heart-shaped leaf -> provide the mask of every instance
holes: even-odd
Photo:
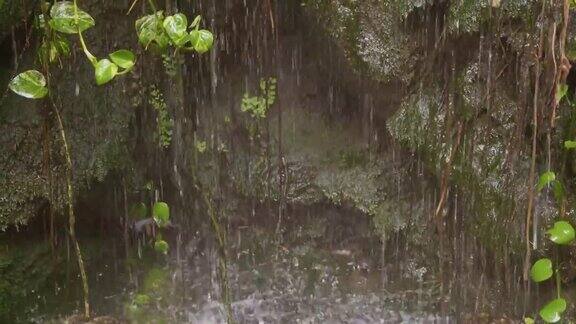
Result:
[[[119,50],[115,52],[114,52],[109,55],[113,63],[120,67],[124,69],[130,69],[134,66],[135,62],[135,56],[131,51],[127,50]]]
[[[563,298],[559,298],[552,301],[547,304],[541,309],[539,313],[543,320],[549,323],[555,323],[560,321],[562,313],[566,310],[566,302]]]
[[[118,66],[107,59],[103,59],[98,61],[95,67],[95,73],[96,81],[97,85],[102,85],[112,80],[117,74],[118,70]]]
[[[79,9],[77,9],[73,3],[68,1],[55,2],[50,11],[51,19],[49,23],[52,28],[62,33],[73,34],[84,31],[89,28],[93,27],[95,23],[94,19],[87,13]]]
[[[540,282],[544,281],[548,279],[553,275],[553,271],[552,264],[551,260],[547,258],[543,258],[535,262],[531,269],[531,277],[534,282]]]
[[[172,16],[166,17],[163,22],[163,26],[166,32],[170,38],[176,46],[180,47],[189,41],[189,36],[187,32],[187,17],[183,14],[179,13]]]
[[[212,47],[214,40],[214,36],[210,31],[206,30],[193,30],[190,34],[190,38],[193,46],[196,51],[201,54],[209,51]]]
[[[554,224],[554,226],[546,232],[550,235],[550,240],[557,244],[562,245],[566,245],[571,243],[575,238],[575,231],[572,225],[565,221],[559,221]]]
[[[26,98],[35,99],[39,99],[45,97],[49,91],[46,87],[46,81],[43,75],[39,72],[35,70],[29,70],[21,73],[11,80],[9,87],[15,93]]]
[[[138,220],[146,218],[148,214],[148,209],[145,203],[140,202],[139,204],[133,205],[131,209],[130,214],[133,218],[138,219]]]
[[[158,252],[165,254],[167,254],[168,250],[169,250],[169,246],[167,242],[163,240],[157,240],[154,245],[154,249]]]
[[[163,23],[164,19],[163,11],[158,11],[156,13],[142,17],[136,21],[135,25],[137,32],[138,38],[140,43],[147,48],[151,44],[155,44],[161,49],[165,49],[168,45],[170,40],[163,27]]]
[[[168,224],[170,217],[170,212],[168,204],[164,202],[158,202],[154,204],[153,209],[153,217],[156,222],[160,227],[164,227]]]
[[[556,179],[555,173],[551,171],[547,171],[540,176],[537,186],[537,190],[540,191],[545,187]]]

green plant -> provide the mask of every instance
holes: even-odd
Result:
[[[41,4],[42,14],[37,16],[37,28],[43,31],[42,41],[38,53],[39,62],[44,67],[44,74],[32,69],[19,74],[10,81],[9,88],[18,95],[31,99],[40,99],[48,96],[56,117],[66,161],[66,175],[69,224],[69,234],[75,250],[83,286],[84,300],[84,316],[90,318],[89,294],[87,277],[79,244],[75,234],[74,193],[72,178],[72,160],[65,130],[59,110],[50,94],[50,80],[49,65],[70,54],[70,46],[64,35],[77,35],[84,54],[94,69],[96,85],[106,84],[118,76],[130,72],[135,64],[135,55],[129,50],[121,49],[109,54],[107,58],[97,58],[88,48],[82,33],[95,25],[95,21],[89,14],[78,7],[77,0],[73,1],[55,1],[53,5],[46,1]],[[169,45],[176,47],[175,55],[178,51],[194,51],[200,54],[210,51],[214,42],[214,35],[208,30],[200,29],[201,17],[197,16],[189,27],[187,24],[187,19],[184,14],[178,13],[172,16],[164,17],[163,11],[156,11],[153,0],[149,0],[155,12],[136,21],[136,27],[139,41],[147,48],[153,45],[164,51]],[[172,123],[167,111],[167,106],[158,90],[153,96],[152,104],[158,112],[158,134],[160,145],[165,148],[170,144]],[[166,203],[156,203],[153,209],[153,217],[161,228],[169,224],[169,209]],[[154,244],[155,249],[166,255],[169,247],[159,236]],[[146,206],[141,204],[133,210],[133,215],[140,217],[148,213]],[[136,304],[144,304],[141,297]]]
[[[170,118],[167,105],[164,100],[162,93],[154,85],[151,90],[149,102],[156,111],[157,113],[157,131],[156,135],[158,143],[161,148],[165,148],[169,147],[172,138],[172,134],[173,120]]]
[[[118,75],[125,74],[131,70],[135,62],[135,57],[133,53],[127,50],[120,50],[110,54],[110,59],[98,59],[87,49],[82,33],[95,25],[94,19],[87,13],[79,9],[76,2],[65,1],[56,2],[49,8],[49,3],[44,3],[42,7],[43,14],[38,17],[38,26],[44,30],[42,42],[39,52],[40,60],[48,76],[49,64],[54,62],[61,56],[69,55],[69,46],[65,39],[59,34],[77,34],[84,52],[94,69],[95,78],[98,85],[102,85],[112,80]],[[74,196],[72,170],[73,166],[65,129],[58,109],[52,98],[50,98],[59,128],[63,149],[66,159],[66,174],[69,226],[68,231],[73,244],[82,281],[84,304],[84,317],[90,318],[89,290],[87,277],[81,250],[75,232],[75,218],[73,202]],[[40,99],[46,97],[49,93],[49,84],[43,74],[36,70],[29,70],[19,74],[10,81],[9,88],[18,95],[31,99]]]
[[[207,148],[207,144],[206,141],[202,140],[196,138],[194,142],[195,147],[198,152],[202,154],[203,153],[205,152]]]
[[[163,52],[170,46],[176,47],[176,51],[182,50],[185,51],[195,51],[200,54],[207,52],[212,48],[214,41],[214,35],[209,31],[204,29],[200,29],[201,16],[197,16],[188,27],[188,20],[185,14],[181,13],[177,13],[171,16],[164,16],[164,11],[155,11],[154,13],[141,17],[136,21],[135,26],[139,41],[146,49],[152,49]],[[188,28],[192,29],[189,32]]]
[[[567,307],[567,303],[563,297],[562,299],[560,272],[560,266],[557,261],[556,265],[548,258],[541,258],[534,263],[530,270],[530,276],[534,282],[538,283],[546,281],[555,275],[556,279],[556,298],[542,307],[539,312],[540,317],[547,323],[555,323],[561,320],[563,314]],[[552,227],[547,230],[548,239],[557,245],[561,246],[568,245],[574,242],[576,237],[574,227],[567,221],[562,220],[554,223]],[[556,179],[556,174],[550,170],[541,175],[536,189],[540,191],[551,184],[557,201],[561,201],[563,198],[563,188],[559,180]],[[526,323],[534,320],[530,318],[527,318]]]
[[[251,97],[249,93],[245,93],[242,102],[241,107],[241,111],[249,113],[252,117],[256,119],[260,119],[265,117],[269,108],[275,103],[276,97],[277,82],[275,78],[271,78],[267,79],[261,79],[259,85],[259,94]]]
[[[55,31],[66,34],[77,34],[84,53],[94,68],[95,77],[97,85],[102,85],[112,80],[118,75],[126,74],[132,69],[135,63],[135,56],[131,51],[123,49],[117,51],[109,54],[109,58],[99,59],[90,52],[86,44],[82,33],[95,25],[95,21],[89,14],[84,11],[79,9],[75,0],[73,2],[67,1],[55,2],[52,6],[50,12],[50,18],[47,23],[47,26]],[[52,47],[52,42],[47,46]]]

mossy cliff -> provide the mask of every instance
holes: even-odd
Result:
[[[324,29],[331,50],[312,57],[321,63],[342,55],[346,61],[328,78],[309,78],[304,88],[286,89],[289,80],[281,79],[282,98],[298,97],[289,105],[282,99],[284,128],[274,123],[280,112],[276,105],[259,125],[240,110],[241,96],[253,86],[238,76],[238,66],[245,66],[254,82],[282,71],[286,74],[305,71],[310,66],[291,58],[278,59],[283,68],[272,68],[268,30],[247,25],[244,15],[269,16],[254,5],[248,11],[239,4],[203,3],[179,9],[191,11],[202,10],[205,16],[217,18],[211,24],[220,40],[213,53],[199,58],[161,57],[139,51],[141,59],[135,72],[104,87],[95,86],[88,64],[80,56],[72,58],[54,78],[72,149],[75,183],[79,196],[114,172],[140,175],[134,179],[122,179],[135,185],[134,195],[150,181],[169,198],[181,202],[180,211],[194,192],[196,177],[211,187],[219,183],[234,194],[260,201],[306,204],[322,201],[351,205],[372,216],[380,229],[397,229],[426,220],[428,210],[437,208],[438,197],[410,197],[411,178],[431,174],[431,183],[449,196],[439,210],[466,209],[466,225],[474,232],[483,233],[486,244],[495,246],[504,241],[518,241],[521,233],[492,232],[503,224],[510,228],[521,228],[528,189],[526,180],[530,167],[531,131],[529,109],[531,105],[534,47],[538,40],[538,4],[527,0],[489,1],[451,1],[405,0],[384,1],[306,0],[301,6],[306,29]],[[30,103],[8,94],[0,105],[0,227],[23,224],[49,204],[57,208],[63,205],[62,155],[52,116],[42,102]],[[138,48],[132,25],[137,13],[126,18],[124,5],[83,0],[83,5],[97,20],[96,27],[85,34],[95,53],[104,54],[120,46]],[[230,20],[256,45],[248,47],[234,34]],[[166,105],[153,105],[151,85],[162,93]],[[279,49],[287,53],[298,53],[303,49],[290,46],[290,38]],[[158,132],[172,137],[165,147],[157,147]],[[20,70],[34,65],[32,54],[20,61]],[[158,121],[158,107],[166,107],[165,122]],[[417,157],[413,165],[398,157],[403,154]],[[557,142],[566,125],[562,123],[552,137]],[[550,208],[540,208],[537,213],[551,218]],[[409,219],[398,216],[417,212],[419,218]],[[285,171],[289,185],[278,182]],[[264,27],[278,23],[264,20]],[[284,19],[293,23],[290,12]],[[282,4],[294,12],[294,5]],[[12,2],[4,0],[3,9]]]

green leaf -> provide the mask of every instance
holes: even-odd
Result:
[[[549,258],[542,258],[535,262],[531,269],[531,277],[534,282],[540,282],[544,281],[548,279],[553,275],[552,262]]]
[[[539,181],[537,185],[537,190],[540,191],[549,184],[556,179],[555,174],[555,173],[551,171],[547,171],[540,176]]]
[[[112,62],[116,64],[118,66],[124,69],[130,69],[134,66],[135,62],[135,56],[131,51],[127,50],[119,50],[115,52],[114,52],[109,55]]]
[[[535,323],[534,319],[530,318],[531,317],[528,317],[524,318],[524,324],[533,324]]]
[[[209,51],[212,47],[214,40],[214,36],[210,31],[206,30],[193,30],[190,34],[190,38],[193,46],[196,51],[201,54]]]
[[[153,217],[158,225],[161,227],[165,227],[167,225],[170,218],[170,213],[168,204],[164,202],[158,202],[154,204],[153,209]]]
[[[130,213],[131,216],[136,219],[143,219],[147,217],[148,213],[148,210],[147,205],[141,202],[133,206],[132,207]]]
[[[167,242],[163,240],[157,240],[154,245],[154,249],[158,252],[165,254],[167,254],[168,250],[169,250],[169,246]]]
[[[170,40],[165,31],[163,27],[163,23],[164,19],[163,11],[158,11],[156,13],[142,17],[136,21],[135,25],[137,32],[138,38],[140,43],[147,48],[150,44],[155,44],[161,49],[166,48],[169,44]]]
[[[189,36],[187,32],[187,17],[183,14],[179,13],[172,16],[166,17],[163,22],[163,27],[167,34],[176,46],[181,47],[189,41]]]
[[[556,95],[556,102],[559,103],[566,95],[568,91],[568,85],[564,84],[560,84],[557,88]]]
[[[564,147],[567,149],[575,149],[576,147],[576,141],[575,141],[568,140],[564,142]]]
[[[543,320],[549,323],[555,323],[560,321],[562,313],[566,310],[566,302],[563,298],[559,298],[552,301],[547,304],[541,309],[539,313]]]
[[[44,64],[53,63],[62,56],[69,56],[70,52],[70,48],[67,40],[59,34],[55,34],[52,41],[44,41],[40,47],[38,53],[39,58],[41,63]]]
[[[559,221],[554,224],[554,226],[546,232],[550,235],[550,240],[557,244],[562,245],[566,245],[571,243],[575,238],[575,231],[572,225],[565,221]]]
[[[35,70],[28,70],[18,75],[12,79],[9,85],[10,90],[23,97],[33,99],[39,99],[45,97],[49,91],[46,87],[46,81],[43,75],[39,72]]]
[[[95,67],[95,73],[96,81],[97,85],[102,85],[112,80],[117,74],[118,70],[118,66],[107,59],[103,59],[98,61]]]
[[[60,32],[68,34],[73,34],[84,31],[89,28],[93,27],[95,23],[94,19],[87,13],[75,7],[73,3],[69,1],[62,1],[60,2],[56,2],[52,7],[50,13],[51,19],[49,23],[52,28]]]

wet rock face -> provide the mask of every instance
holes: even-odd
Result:
[[[37,2],[33,0],[0,0],[0,43],[10,32],[12,27],[17,26],[19,22],[28,16],[32,11],[32,9]]]
[[[77,192],[84,192],[96,181],[103,181],[111,170],[121,168],[128,160],[127,145],[130,121],[134,118],[135,104],[141,93],[133,86],[137,81],[135,73],[118,80],[114,86],[97,88],[89,62],[77,50],[75,58],[62,58],[63,65],[52,66],[53,97],[62,114],[74,165],[74,181]],[[65,173],[62,143],[49,102],[45,100],[26,100],[6,91],[0,98],[0,229],[4,229],[9,225],[23,225],[50,203],[57,211],[65,205]],[[118,44],[135,45],[132,22],[125,18],[125,10],[117,5],[84,1],[82,7],[92,14],[98,22],[85,36],[92,52],[101,57],[118,48]],[[30,49],[21,55],[18,70],[39,68],[34,51]],[[6,1],[4,6],[15,4],[22,8],[21,1]],[[15,66],[9,66],[6,75],[11,76]],[[75,37],[67,37],[72,45],[77,41]],[[6,44],[6,50],[11,51],[11,44]],[[113,25],[105,22],[113,21],[117,17]],[[99,35],[111,35],[108,39]]]
[[[426,54],[427,47],[423,47],[427,38],[438,39],[443,27],[447,27],[444,38],[457,38],[467,34],[477,34],[492,16],[507,21],[507,25],[529,29],[535,16],[534,2],[530,0],[492,1],[477,1],[473,0],[453,1],[414,0],[372,1],[363,2],[342,0],[306,0],[304,9],[320,22],[346,53],[347,57],[360,73],[369,73],[370,76],[379,80],[388,81],[395,78],[408,82],[413,71],[413,65]]]
[[[277,201],[285,194],[288,203],[309,204],[327,200],[337,205],[351,205],[374,218],[381,229],[402,229],[411,221],[401,217],[411,205],[420,217],[425,203],[402,200],[411,182],[404,180],[418,171],[385,155],[380,141],[390,133],[403,148],[423,154],[428,169],[439,177],[454,136],[445,132],[451,119],[443,105],[446,83],[456,83],[449,88],[458,102],[450,106],[468,126],[463,145],[466,149],[455,163],[455,178],[480,197],[507,201],[515,198],[502,194],[506,192],[522,192],[522,186],[501,176],[508,173],[502,156],[521,156],[514,159],[516,172],[522,174],[526,171],[525,156],[508,151],[509,139],[518,129],[519,121],[513,117],[520,95],[506,86],[509,70],[517,62],[495,59],[489,65],[487,40],[481,44],[479,34],[492,11],[508,24],[501,30],[512,54],[522,54],[523,39],[510,30],[529,31],[530,4],[522,0],[504,1],[498,11],[485,2],[467,0],[454,2],[419,0],[370,1],[306,0],[304,14],[316,19],[347,59],[348,64],[326,64],[333,59],[332,47],[315,49],[323,55],[312,56],[315,65],[325,64],[325,69],[343,71],[338,74],[326,73],[301,85],[308,57],[301,54],[309,44],[281,47],[280,53],[291,53],[283,59],[280,70],[271,66],[273,47],[267,25],[262,28],[251,26],[250,21],[260,16],[269,17],[267,12],[230,2],[213,3],[203,2],[198,6],[205,15],[218,18],[212,23],[219,39],[213,55],[183,60],[183,86],[178,91],[175,59],[165,56],[162,62],[151,53],[137,53],[143,57],[135,72],[104,87],[95,87],[88,63],[80,55],[55,76],[72,150],[77,191],[89,190],[94,182],[104,180],[111,171],[132,168],[144,175],[134,182],[145,183],[154,177],[157,187],[173,188],[184,205],[191,186],[188,178],[194,174],[211,186],[225,182],[235,193],[263,201]],[[62,207],[64,189],[61,144],[53,124],[48,125],[48,136],[43,132],[47,120],[42,104],[26,102],[11,96],[2,105],[0,112],[1,128],[0,186],[0,226],[24,223],[50,199],[55,207]],[[280,97],[293,104],[284,107],[283,150],[285,166],[279,163],[277,147],[280,137],[275,121],[277,107],[260,126],[260,139],[248,138],[255,122],[240,111],[241,97],[262,78],[278,73],[282,83],[292,73],[298,91],[283,88]],[[132,16],[127,20],[124,5],[83,1],[83,5],[99,22],[85,35],[93,51],[101,56],[121,46],[136,48]],[[151,83],[163,91],[170,117],[175,120],[173,140],[168,149],[158,149],[154,140],[156,114],[149,104]],[[505,72],[491,92],[495,104],[488,115],[483,110],[488,65],[492,76]],[[348,65],[354,67],[358,76],[353,87],[342,83],[350,70]],[[48,138],[52,163],[47,164],[43,149]],[[503,214],[501,207],[488,205],[484,210]],[[288,34],[281,44],[302,41]],[[284,188],[279,182],[283,171],[289,184]],[[206,152],[197,154],[196,144],[206,145]],[[249,70],[240,81],[239,66]],[[369,86],[361,79],[382,81]],[[383,88],[390,83],[399,84],[398,88]],[[504,55],[494,47],[493,57]]]
[[[502,220],[514,210],[520,216],[524,211],[513,207],[517,201],[525,201],[527,189],[525,183],[529,168],[529,138],[523,133],[528,121],[523,116],[529,89],[527,66],[533,61],[529,54],[534,45],[538,34],[533,22],[539,11],[536,2],[527,0],[495,1],[441,1],[407,0],[358,2],[341,0],[308,0],[304,11],[317,19],[345,53],[348,60],[359,74],[383,81],[397,80],[406,87],[394,95],[401,97],[395,115],[386,122],[391,135],[405,148],[419,153],[429,169],[440,178],[458,137],[458,124],[464,129],[458,154],[451,163],[451,179],[461,191],[469,194],[474,207],[470,208],[477,231],[488,233],[498,228]],[[546,220],[553,216],[544,209],[540,210]],[[489,242],[495,237],[486,236]]]

